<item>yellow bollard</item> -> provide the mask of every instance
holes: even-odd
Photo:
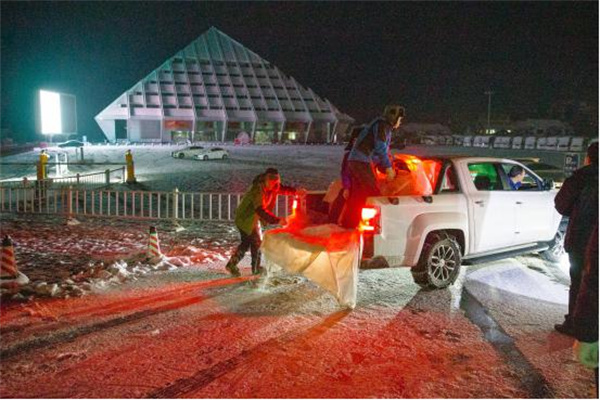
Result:
[[[42,180],[47,179],[47,165],[49,158],[48,153],[47,155],[46,150],[42,150],[39,156],[39,161],[37,165],[37,178],[38,180]]]
[[[131,152],[131,150],[127,150],[125,156],[127,167],[126,183],[136,183],[135,173],[134,168],[133,156]]]

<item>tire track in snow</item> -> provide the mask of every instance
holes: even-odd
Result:
[[[530,395],[529,398],[553,398],[556,396],[542,373],[532,364],[528,361],[524,354],[518,349],[513,340],[497,323],[486,311],[483,305],[465,288],[461,296],[461,302],[460,306],[464,311],[466,317],[482,330],[484,337],[502,356],[511,369],[516,372],[522,389]]]
[[[251,348],[243,351],[236,356],[220,362],[206,369],[200,371],[196,374],[190,377],[180,379],[165,387],[148,394],[146,398],[173,398],[186,397],[191,394],[200,390],[215,380],[240,367],[251,362],[255,362],[272,354],[272,349],[297,341],[304,342],[308,342],[325,333],[349,314],[351,310],[342,310],[334,313],[319,322],[300,332],[292,331],[278,337],[270,339]]]
[[[85,308],[58,316],[57,318],[68,318],[82,316],[90,318],[109,315],[120,311],[124,311],[165,300],[170,300],[198,289],[205,289],[222,286],[229,284],[239,284],[255,278],[239,278],[235,280],[231,278],[221,279],[201,282],[160,292],[157,294],[152,294],[136,298],[132,300],[127,298],[118,300],[111,304],[106,305],[104,304],[94,307]],[[3,335],[14,332],[24,332],[26,328],[32,327],[33,328],[25,333],[37,333],[73,325],[76,321],[71,320],[48,325],[38,326],[34,323],[15,326],[6,326],[0,327],[0,335]],[[11,319],[4,319],[1,323],[5,324]]]
[[[207,296],[200,296],[193,293],[190,297],[163,305],[106,321],[79,327],[47,336],[37,338],[16,344],[6,349],[0,350],[0,358],[4,360],[8,358],[38,349],[62,343],[72,342],[78,338],[86,335],[132,322],[138,321],[156,315],[191,306],[217,296],[218,294]],[[245,280],[238,283],[244,284]],[[237,284],[232,287],[237,287]]]

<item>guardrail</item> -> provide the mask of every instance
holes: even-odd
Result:
[[[141,219],[176,220],[194,221],[217,220],[232,221],[235,217],[235,210],[240,203],[242,193],[214,193],[180,192],[176,189],[172,192],[93,190],[78,190],[71,187],[55,188],[46,188],[39,186],[34,188],[0,188],[0,212],[9,213],[60,214],[67,216],[90,216]],[[293,196],[280,195],[277,199],[274,212],[279,218],[290,214]]]
[[[125,166],[113,169],[106,169],[105,171],[85,174],[78,174],[65,177],[51,178],[39,181],[41,185],[52,186],[78,186],[82,185],[91,186],[107,186],[113,183],[121,183],[125,182]]]
[[[32,181],[25,178],[15,181],[0,181],[0,187],[6,188],[25,189],[29,189],[36,190],[36,188],[42,188],[46,190],[51,188],[71,186],[78,188],[84,188],[89,189],[107,186],[116,183],[125,183],[125,166],[114,169],[107,169],[102,172],[97,172],[85,174],[77,174],[65,177],[48,178],[43,180]]]

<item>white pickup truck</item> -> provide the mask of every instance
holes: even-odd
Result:
[[[442,288],[452,284],[458,276],[463,261],[506,257],[524,253],[540,252],[554,262],[563,253],[562,242],[561,217],[554,208],[554,199],[556,192],[551,181],[545,181],[528,168],[513,160],[496,158],[448,156],[417,159],[434,165],[435,173],[431,175],[432,192],[431,196],[409,195],[369,198],[362,214],[363,241],[362,268],[369,268],[402,266],[411,267],[415,282],[424,287]],[[514,165],[522,166],[527,173],[522,185],[518,190],[511,189],[508,173]]]

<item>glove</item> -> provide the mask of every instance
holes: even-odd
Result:
[[[285,217],[281,218],[280,217],[279,224],[279,225],[283,226],[287,225],[287,218]]]
[[[584,366],[591,369],[598,368],[598,341],[592,343],[588,342],[582,342],[576,341],[574,347],[575,356],[580,363]]]
[[[396,177],[396,173],[394,169],[390,167],[386,169],[386,177],[388,181],[392,181]]]

